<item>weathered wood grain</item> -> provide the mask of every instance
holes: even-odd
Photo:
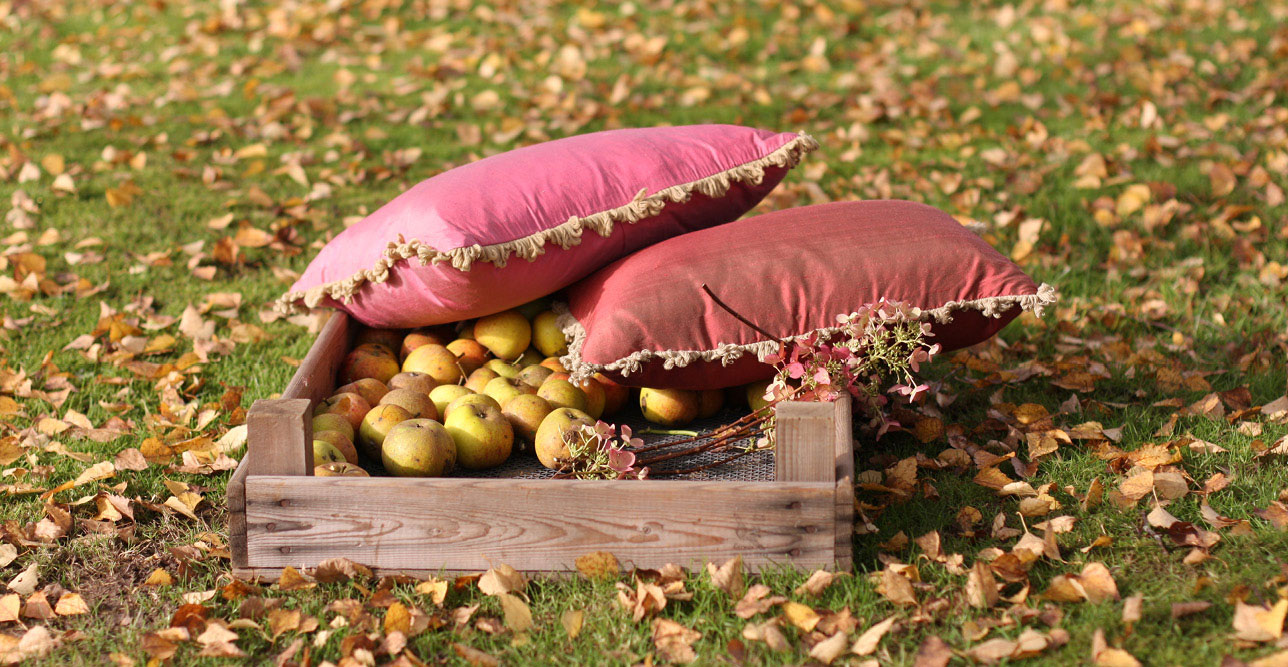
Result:
[[[313,468],[312,431],[312,403],[304,398],[283,399],[264,399],[255,401],[247,415],[248,439],[246,459],[238,468],[249,465],[248,475],[312,475]]]
[[[229,527],[229,542],[232,566],[235,570],[249,567],[245,503],[245,480],[248,474],[250,466],[248,462],[249,456],[245,456],[229,480],[226,487],[226,495],[229,507],[228,515]]]
[[[787,402],[776,406],[777,438],[775,454],[775,480],[781,482],[821,482],[834,483],[836,479],[836,428],[835,424],[836,408],[830,403]]]
[[[833,435],[835,462],[835,471],[836,503],[835,507],[836,535],[835,555],[838,569],[848,569],[852,564],[854,507],[854,446],[851,409],[851,403],[847,398],[833,403]]]
[[[281,398],[304,398],[316,403],[330,395],[335,386],[337,371],[349,349],[353,326],[351,318],[344,311],[335,311],[324,324],[315,341],[297,369]]]
[[[549,480],[349,478],[251,476],[245,481],[249,560],[255,568],[307,567],[331,557],[344,557],[376,568],[413,570],[482,569],[501,563],[532,571],[572,569],[576,557],[595,551],[612,551],[626,566],[659,567],[670,561],[685,565],[704,560],[719,560],[741,554],[749,565],[791,562],[803,567],[834,565],[836,485],[829,483]]]

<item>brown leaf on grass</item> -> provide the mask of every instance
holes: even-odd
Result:
[[[485,594],[493,596],[522,590],[526,585],[526,580],[522,574],[509,565],[503,564],[485,571],[478,581],[479,590]]]
[[[821,617],[814,609],[806,605],[793,601],[789,601],[782,604],[782,608],[783,614],[787,621],[805,633],[811,632],[819,624]]]
[[[808,596],[815,597],[819,595],[831,585],[837,574],[821,570],[815,570],[805,582],[794,590],[794,594],[801,596]]]
[[[829,665],[834,661],[846,650],[847,642],[846,634],[843,632],[837,632],[812,646],[808,653],[809,657],[825,665]]]
[[[35,659],[48,656],[60,644],[60,640],[56,637],[44,626],[37,625],[28,629],[21,637],[16,639],[6,634],[0,634],[0,638],[11,641],[11,644],[0,643],[0,664],[17,664],[29,659]]]
[[[1138,501],[1153,492],[1154,486],[1154,472],[1146,470],[1129,478],[1122,483],[1119,490],[1122,495],[1132,501]]]
[[[1016,640],[997,638],[982,643],[967,651],[968,656],[985,664],[992,664],[1007,659],[1022,659],[1036,656],[1050,648],[1056,648],[1068,642],[1068,632],[1058,628],[1045,635],[1027,627]]]
[[[312,572],[313,577],[320,583],[331,583],[344,582],[357,578],[370,578],[373,574],[371,569],[364,565],[359,564],[345,558],[332,558],[321,561]]]
[[[1253,606],[1240,601],[1236,603],[1233,624],[1236,638],[1244,641],[1255,642],[1269,642],[1276,641],[1282,636],[1285,617],[1288,612],[1288,598],[1281,599],[1272,607]]]
[[[1189,602],[1172,603],[1171,608],[1171,618],[1176,619],[1205,611],[1212,606],[1212,603],[1207,601],[1191,601]]]
[[[967,581],[966,590],[967,599],[970,605],[977,608],[986,609],[990,608],[998,603],[1000,599],[999,588],[991,568],[982,561],[976,561],[969,572]]]
[[[1276,501],[1272,501],[1267,508],[1253,510],[1253,514],[1268,521],[1277,528],[1281,530],[1288,530],[1288,505],[1282,502]]]
[[[87,614],[90,610],[80,594],[76,593],[68,592],[60,596],[55,606],[54,612],[60,616],[65,616]]]
[[[23,606],[21,615],[26,618],[32,618],[40,620],[47,620],[54,618],[55,614],[48,601],[46,595],[42,592],[36,592],[27,598]]]
[[[851,653],[862,656],[869,655],[875,652],[885,634],[890,631],[897,619],[892,616],[870,627],[862,633],[850,647]]]
[[[915,657],[914,667],[946,667],[953,656],[953,651],[949,645],[936,635],[929,635],[921,644]]]
[[[1140,620],[1141,616],[1143,600],[1143,596],[1139,594],[1125,598],[1122,614],[1122,621],[1124,625],[1129,631],[1133,628],[1134,624]]]
[[[470,665],[476,667],[497,667],[501,664],[498,659],[480,650],[454,641],[451,645],[454,652],[458,657],[464,660]]]
[[[286,632],[291,632],[299,630],[303,613],[297,609],[276,608],[269,611],[268,616],[268,626],[272,640],[275,641],[281,635]]]
[[[579,573],[588,579],[594,580],[599,579],[614,579],[620,576],[620,565],[618,559],[611,553],[603,551],[596,551],[576,558],[575,565]]]
[[[634,591],[625,582],[617,582],[618,598],[620,604],[632,614],[632,620],[637,623],[646,616],[652,616],[666,607],[667,598],[663,590],[660,586],[637,579]]]
[[[33,562],[21,572],[8,582],[7,587],[12,591],[21,595],[27,596],[34,592],[39,580],[39,572],[37,564]]]
[[[286,591],[293,591],[313,588],[318,584],[307,579],[297,570],[294,567],[288,566],[283,569],[276,586],[279,590]]]
[[[417,583],[415,590],[418,594],[427,595],[435,606],[440,606],[444,603],[448,590],[448,582],[443,579],[439,579],[434,576],[429,579]]]
[[[584,619],[584,610],[567,610],[561,616],[561,624],[570,639],[575,639],[579,635],[583,625]]]
[[[1074,602],[1089,601],[1093,603],[1120,599],[1116,584],[1108,570],[1101,562],[1091,562],[1085,566],[1080,574],[1075,575],[1065,574],[1053,578],[1043,595],[1046,599],[1058,602]]]
[[[1098,667],[1140,667],[1141,663],[1123,649],[1108,646],[1102,630],[1098,628],[1093,635],[1091,651],[1092,663]]]
[[[751,586],[743,597],[735,606],[735,613],[739,618],[748,619],[758,614],[766,612],[775,605],[787,600],[782,596],[768,596],[772,591],[769,587],[763,584],[758,583]]]
[[[652,632],[652,639],[660,657],[665,660],[677,663],[688,663],[696,660],[696,654],[692,647],[693,643],[702,637],[702,633],[691,629],[668,619],[658,618],[653,621]]]
[[[915,605],[917,601],[911,580],[907,576],[896,570],[891,566],[887,566],[881,573],[877,591],[889,601],[898,605]]]
[[[0,623],[11,622],[19,619],[22,604],[20,596],[14,592],[6,595],[0,596]]]
[[[713,585],[735,599],[740,598],[744,592],[744,580],[742,559],[740,555],[728,560],[718,567],[711,563],[707,563],[706,569]]]
[[[508,593],[503,593],[497,596],[500,601],[506,626],[517,634],[526,632],[533,627],[533,618],[530,608],[523,600],[516,596]]]
[[[173,577],[166,570],[159,568],[155,568],[149,575],[142,585],[148,586],[159,587],[169,586],[173,584]]]

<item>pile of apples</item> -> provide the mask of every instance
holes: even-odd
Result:
[[[600,375],[574,384],[558,358],[567,352],[566,341],[544,299],[477,320],[404,331],[363,328],[340,367],[336,392],[316,406],[313,418],[315,474],[325,476],[364,476],[359,458],[380,461],[387,472],[399,476],[444,476],[456,469],[482,470],[503,464],[515,451],[532,450],[545,467],[557,468],[556,458],[568,456],[564,433],[618,412],[630,397],[630,390]],[[702,392],[670,389],[640,389],[641,412],[648,421],[672,428],[717,413],[724,403],[722,390]]]

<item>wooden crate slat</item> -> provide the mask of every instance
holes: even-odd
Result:
[[[835,486],[827,483],[542,480],[350,478],[311,478],[251,475],[246,481],[246,511],[250,561],[255,568],[305,567],[332,557],[344,557],[375,568],[412,570],[483,569],[502,562],[522,570],[572,569],[576,557],[595,551],[610,551],[629,566],[658,567],[672,561],[683,565],[741,555],[751,566],[790,561],[801,567],[832,566],[835,560]]]
[[[317,338],[280,397],[285,399],[296,398],[308,399],[315,404],[329,396],[335,385],[336,373],[347,353],[351,336],[351,321],[345,312],[337,311],[325,322]]]
[[[255,401],[247,415],[247,458],[251,475],[311,475],[314,467],[312,444],[312,405],[309,400],[301,398]]]
[[[832,403],[787,402],[776,406],[777,436],[775,459],[775,480],[781,482],[805,481],[834,483],[836,479],[836,455],[835,448],[836,428],[834,424],[835,410]]]
[[[854,507],[854,443],[852,427],[850,400],[846,399],[833,403],[832,429],[833,433],[835,472],[833,477],[836,495],[835,517],[836,523],[836,558],[839,568],[848,569],[852,563]]]

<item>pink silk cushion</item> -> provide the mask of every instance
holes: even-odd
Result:
[[[277,306],[286,313],[320,305],[341,308],[370,327],[404,328],[445,323],[492,314],[549,294],[630,252],[676,235],[732,221],[756,205],[817,142],[807,136],[726,125],[702,125],[605,131],[561,139],[506,152],[444,172],[423,181],[329,241]]]
[[[669,239],[617,261],[570,287],[560,322],[572,343],[563,363],[578,378],[597,371],[630,386],[717,389],[772,377],[772,368],[757,357],[776,350],[776,345],[716,305],[700,288],[704,283],[735,311],[769,333],[786,338],[837,325],[836,317],[881,300],[901,301],[924,310],[922,318],[933,323],[931,341],[950,351],[989,339],[1025,309],[1039,309],[1056,299],[1055,290],[1046,284],[1039,288],[1022,270],[949,215],[930,206],[904,201],[866,201],[823,204],[774,212]]]

